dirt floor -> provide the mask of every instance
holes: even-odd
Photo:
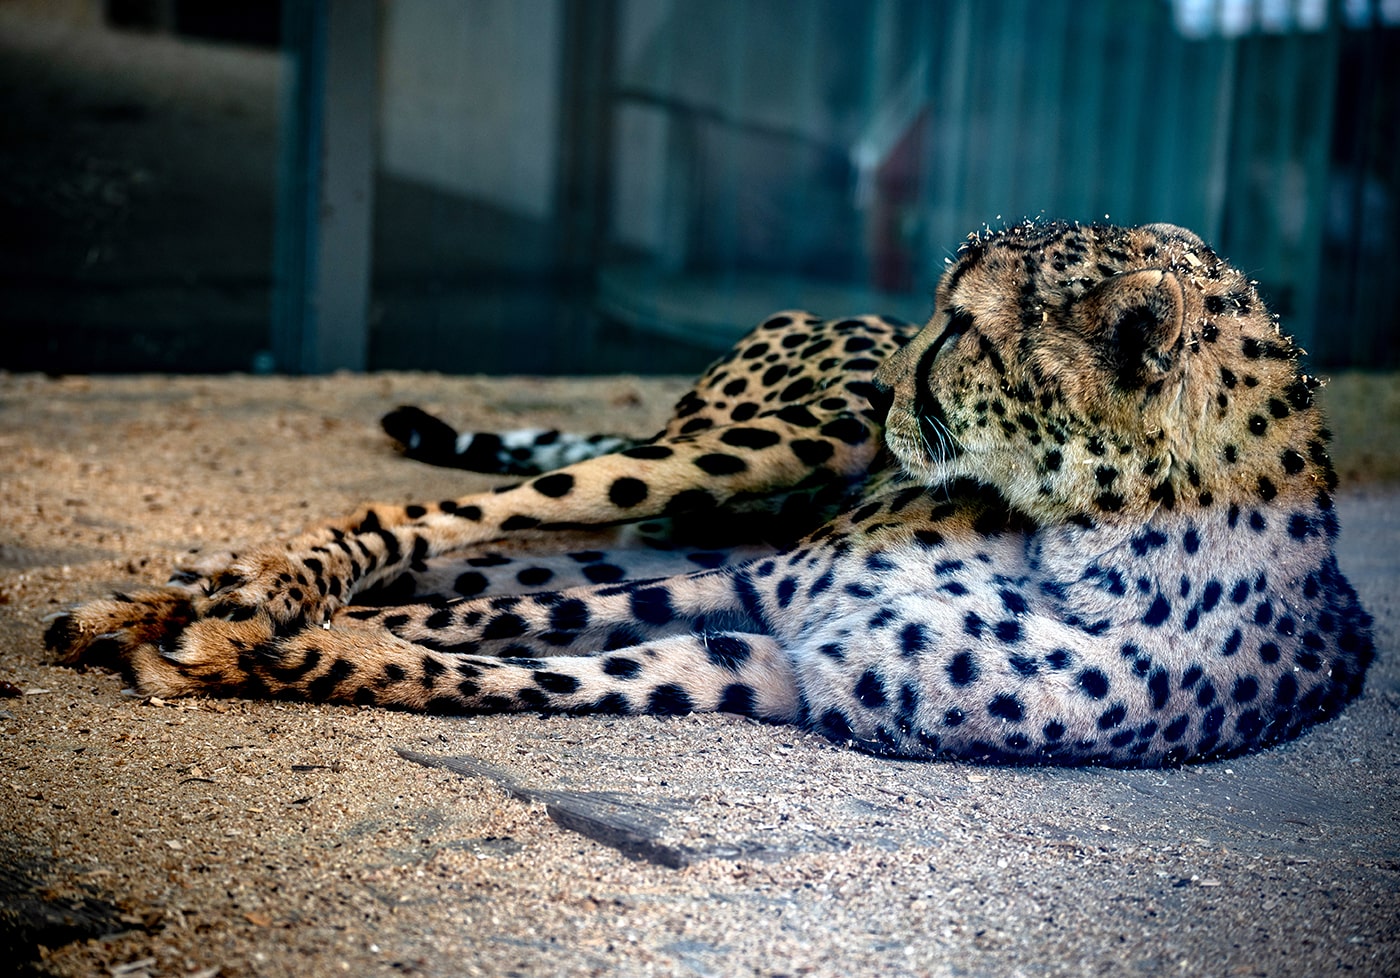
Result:
[[[1377,618],[1380,654],[1365,695],[1340,718],[1295,743],[1245,758],[1165,772],[1011,770],[869,758],[795,730],[719,715],[672,718],[427,718],[367,709],[240,701],[159,701],[126,694],[117,676],[52,666],[41,649],[41,617],[68,603],[162,577],[181,552],[258,543],[368,500],[436,499],[491,485],[491,479],[419,466],[395,455],[375,424],[384,409],[412,400],[484,428],[534,422],[645,433],[657,426],[681,384],[666,380],[531,381],[406,374],[305,379],[123,377],[62,379],[0,374],[0,709],[0,953],[18,969],[65,975],[834,975],[1400,975],[1400,666],[1394,653],[1400,618],[1400,385],[1394,375],[1344,375],[1329,388],[1344,482],[1341,563]]]

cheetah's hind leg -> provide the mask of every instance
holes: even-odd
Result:
[[[603,434],[582,434],[532,428],[501,432],[459,432],[445,421],[415,406],[401,406],[383,417],[381,424],[386,433],[398,443],[407,457],[436,466],[459,468],[485,473],[518,476],[533,476],[577,462],[633,447],[641,441],[626,436]]]

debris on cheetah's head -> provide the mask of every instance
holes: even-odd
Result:
[[[1165,224],[1128,228],[1032,223],[968,239],[940,285],[930,326],[881,368],[879,381],[894,390],[887,426],[887,443],[909,472],[934,484],[969,477],[996,487],[1014,506],[1041,522],[1083,521],[1137,523],[1154,511],[1296,495],[1329,508],[1334,481],[1320,419],[1311,408],[1318,381],[1299,373],[1299,348],[1281,332],[1249,281],[1189,231]]]

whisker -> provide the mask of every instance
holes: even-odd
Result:
[[[938,418],[928,415],[920,415],[918,426],[921,438],[931,457],[936,463],[941,464],[946,462],[961,449],[965,447],[960,439]],[[939,443],[936,451],[929,439],[930,428]]]
[[[919,436],[933,465],[940,466],[947,464],[964,446],[960,440],[940,418],[921,413],[918,417]],[[951,498],[949,486],[945,481],[942,486],[946,497]]]
[[[929,438],[923,419],[921,419],[918,428],[920,438],[931,460],[937,463],[941,461],[941,453],[935,449]]]

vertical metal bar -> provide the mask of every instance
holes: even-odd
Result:
[[[784,191],[783,221],[795,244],[782,259],[781,268],[787,290],[796,294],[804,269],[804,257],[810,254],[813,241],[819,241],[823,230],[811,216],[813,209],[809,204],[820,178],[820,166],[811,152],[804,149],[800,151],[792,185]],[[800,131],[809,134],[821,132],[820,116],[821,112],[818,54],[819,27],[823,26],[830,11],[824,7],[809,4],[802,10],[796,40],[799,54],[795,71],[795,114]]]
[[[1152,162],[1141,184],[1137,217],[1143,221],[1176,223],[1189,227],[1202,227],[1204,218],[1194,180],[1195,168],[1185,164],[1185,156],[1189,151],[1185,145],[1198,140],[1178,138],[1182,132],[1200,132],[1186,109],[1196,103],[1194,93],[1200,90],[1195,79],[1188,85],[1185,69],[1186,41],[1174,27],[1169,14],[1165,14],[1154,59],[1155,86],[1151,98],[1155,100],[1156,112],[1142,112],[1143,117],[1157,116],[1149,157]]]
[[[947,165],[940,147],[941,73],[936,69],[942,52],[936,40],[942,37],[941,26],[946,23],[947,5],[922,5],[910,28],[912,37],[911,59],[926,64],[921,95],[924,108],[924,134],[919,150],[917,202],[919,218],[916,240],[910,242],[915,261],[914,292],[927,296],[941,276],[945,251],[934,247],[941,202],[936,199],[940,169]]]
[[[1047,0],[1028,9],[1026,29],[1033,41],[1027,45],[1025,76],[1022,109],[1025,145],[1032,149],[1018,155],[1017,174],[1018,210],[1007,218],[1060,217],[1057,209],[1062,190],[1061,182],[1066,171],[1064,164],[1065,146],[1071,142],[1065,120],[1067,61],[1074,56],[1071,45],[1048,43],[1076,15],[1067,0]]]
[[[560,74],[560,156],[555,204],[557,228],[556,264],[571,284],[585,284],[601,259],[611,217],[609,176],[613,165],[613,94],[619,24],[616,0],[592,0],[588,3],[563,4],[562,63]]]
[[[711,127],[718,151],[721,155],[713,188],[715,213],[714,230],[714,251],[726,300],[732,303],[737,292],[739,273],[740,216],[738,196],[743,177],[741,170],[747,140],[751,138],[739,127],[723,123]],[[721,102],[726,120],[742,120],[749,117],[744,108],[751,97],[748,88],[750,83],[749,68],[752,11],[749,0],[736,0],[729,33],[725,40],[726,53],[730,61],[726,74]]]
[[[1329,4],[1326,30],[1320,38],[1305,37],[1297,27],[1292,43],[1296,50],[1306,45],[1313,57],[1306,58],[1306,67],[1296,59],[1293,65],[1296,96],[1288,107],[1295,112],[1304,98],[1311,98],[1302,123],[1308,130],[1298,142],[1305,183],[1303,228],[1292,262],[1285,267],[1295,285],[1296,299],[1291,330],[1299,343],[1308,349],[1323,345],[1342,347],[1346,341],[1335,332],[1344,328],[1353,338],[1357,333],[1357,324],[1324,322],[1319,297],[1324,277],[1324,242],[1331,186],[1330,160],[1345,16],[1340,1]],[[1357,168],[1357,180],[1365,170]],[[1288,145],[1285,151],[1291,155],[1293,147]],[[1317,350],[1319,356],[1331,351]]]
[[[363,370],[367,365],[374,131],[377,86],[376,7],[374,0],[305,0],[284,6],[284,34],[288,65],[284,106],[275,255],[272,342],[276,369],[289,372],[318,373],[340,369]]]
[[[972,217],[963,192],[966,175],[967,134],[972,117],[968,99],[970,86],[973,14],[971,0],[957,0],[947,21],[946,42],[943,46],[942,71],[938,84],[939,99],[933,106],[936,126],[932,143],[943,158],[941,169],[941,178],[936,189],[930,196],[939,213],[939,219],[929,221],[929,255],[951,258],[965,235],[972,227]],[[935,263],[934,276],[942,271]]]
[[[860,12],[864,17],[858,28],[854,22],[850,27],[852,42],[858,36],[866,40],[860,93],[852,92],[851,103],[858,105],[862,116],[868,122],[880,118],[886,105],[893,96],[895,84],[890,80],[894,64],[894,39],[896,10],[891,2],[879,2],[865,6]],[[886,159],[878,158],[862,165],[867,169],[858,176],[858,180],[867,181],[866,185],[857,187],[857,192],[866,198],[857,204],[864,209],[861,241],[857,249],[853,280],[864,286],[875,284],[878,276],[875,258],[878,229],[871,219],[877,212],[874,204],[881,198],[878,187],[880,166]],[[897,138],[881,147],[886,152],[897,143]]]
[[[1026,0],[998,4],[1000,17],[992,21],[994,28],[988,39],[987,62],[996,80],[991,96],[984,103],[986,108],[984,153],[977,166],[980,192],[977,197],[983,219],[997,225],[1015,223],[1026,215],[1020,212],[1020,196],[1023,189],[1017,180],[1017,144],[1023,139],[1026,120],[1023,92],[1027,42],[1026,33],[1030,7]]]
[[[1105,89],[1100,139],[1105,147],[1102,157],[1100,176],[1102,214],[1119,224],[1145,221],[1141,213],[1139,187],[1151,178],[1150,173],[1156,154],[1150,151],[1143,153],[1144,146],[1151,147],[1156,128],[1150,120],[1156,109],[1156,97],[1149,101],[1147,68],[1151,61],[1154,75],[1161,41],[1152,35],[1153,16],[1159,10],[1144,5],[1119,8],[1108,33],[1106,54],[1113,58],[1114,82]]]
[[[1258,42],[1266,54],[1254,64],[1261,82],[1275,100],[1271,122],[1259,136],[1259,155],[1273,185],[1272,215],[1274,230],[1260,248],[1262,267],[1287,283],[1299,270],[1294,265],[1304,228],[1291,209],[1308,200],[1314,188],[1311,171],[1302,171],[1304,193],[1296,200],[1288,182],[1295,166],[1302,163],[1297,131],[1316,118],[1310,96],[1323,88],[1329,96],[1334,73],[1309,58],[1309,73],[1305,77],[1300,70],[1304,46],[1313,47],[1311,38],[1306,38],[1291,23],[1288,30],[1276,37],[1259,37]],[[1313,143],[1326,149],[1330,142],[1330,131],[1324,131]],[[1325,200],[1325,195],[1314,194],[1316,200]],[[1324,110],[1330,119],[1330,105]]]
[[[1200,232],[1208,243],[1224,248],[1223,236],[1227,228],[1232,157],[1244,143],[1235,130],[1240,48],[1239,40],[1223,38],[1208,43],[1220,46],[1221,60],[1214,109],[1214,120],[1209,158],[1206,162],[1206,221]],[[1215,23],[1223,22],[1223,17],[1216,16]]]
[[[1109,9],[1101,0],[1097,0],[1088,10],[1081,7],[1071,22],[1070,42],[1080,54],[1070,60],[1071,72],[1072,111],[1079,116],[1079,124],[1088,137],[1077,141],[1067,160],[1067,168],[1073,176],[1065,183],[1066,217],[1090,221],[1103,219],[1103,193],[1099,182],[1109,178],[1105,174],[1103,135],[1106,128],[1106,94],[1118,81],[1107,74],[1109,40],[1107,28]]]

